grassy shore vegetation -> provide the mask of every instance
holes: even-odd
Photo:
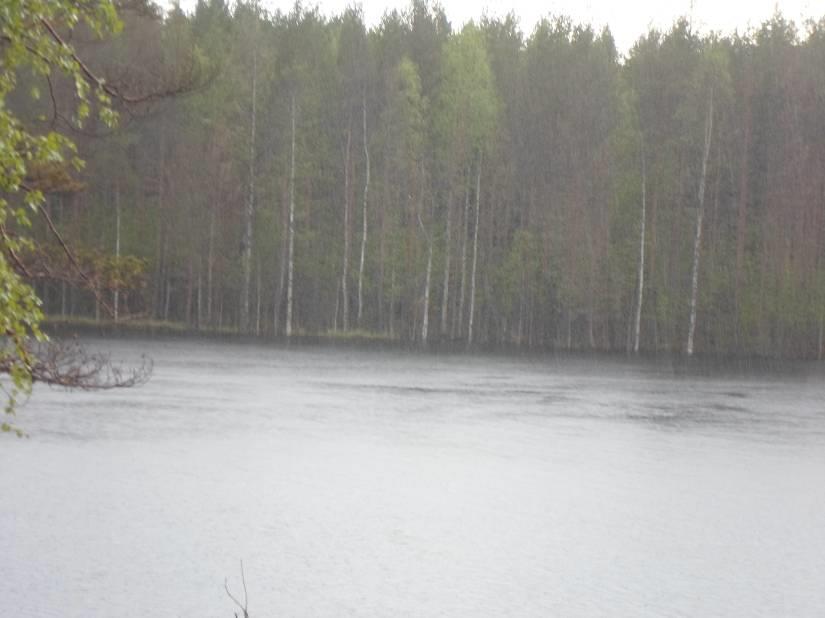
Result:
[[[217,328],[209,327],[197,328],[183,322],[179,322],[148,319],[123,319],[116,321],[110,318],[104,319],[82,316],[47,315],[43,319],[40,326],[44,332],[60,337],[81,335],[136,336],[163,337],[168,336],[220,338],[227,339],[266,339],[248,334],[239,333],[237,328],[229,327]],[[290,336],[292,340],[304,342],[323,342],[334,343],[406,345],[397,337],[393,338],[384,333],[364,330],[331,330],[319,333],[312,333],[299,329]]]

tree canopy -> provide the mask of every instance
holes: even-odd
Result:
[[[17,322],[5,331],[36,337],[39,312],[74,319],[103,317],[117,296],[122,316],[181,324],[188,328],[270,337],[356,333],[414,343],[478,344],[578,350],[629,350],[682,353],[694,328],[696,353],[818,358],[825,350],[825,83],[825,20],[798,27],[780,15],[744,35],[700,35],[683,19],[665,31],[646,31],[625,55],[618,54],[611,33],[563,17],[543,19],[531,33],[520,32],[514,16],[482,19],[455,32],[440,6],[417,0],[370,28],[357,8],[330,18],[298,4],[287,12],[269,11],[257,2],[200,0],[191,12],[149,10],[123,17],[122,33],[109,43],[92,42],[92,34],[118,30],[111,3],[12,2],[20,18],[4,46],[4,124],[19,146],[4,148],[5,276]],[[191,47],[215,70],[209,83],[189,96],[155,101],[147,114],[124,113],[116,132],[100,137],[124,88],[88,78],[104,72],[147,86],[159,74],[178,76],[192,69]],[[57,277],[38,265],[61,248],[41,218],[25,231],[32,204],[40,204],[83,262],[94,284]],[[51,126],[50,86],[64,99],[69,90],[74,112],[57,111],[77,150]],[[76,27],[73,54],[36,20],[38,6],[58,34]],[[26,37],[41,37],[48,63],[27,48]],[[28,235],[39,249],[40,262],[14,243]],[[28,177],[53,179],[30,192],[22,188]],[[105,260],[119,253],[117,276]],[[80,157],[89,162],[81,171],[71,163]]]

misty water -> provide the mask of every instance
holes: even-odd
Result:
[[[30,438],[2,437],[0,455],[0,614],[11,616],[231,616],[235,609],[224,591],[224,577],[241,597],[239,559],[244,560],[251,617],[424,616],[822,616],[825,611],[825,373],[812,365],[779,375],[675,370],[668,362],[448,356],[317,348],[292,349],[199,342],[96,341],[116,358],[134,360],[143,352],[154,359],[154,376],[146,386],[131,390],[69,393],[39,387],[17,418]]]

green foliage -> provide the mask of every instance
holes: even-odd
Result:
[[[268,12],[260,2],[198,1],[191,15],[175,7],[162,18],[124,14],[125,32],[115,43],[83,49],[93,67],[138,65],[135,77],[185,71],[190,47],[210,68],[211,80],[191,96],[158,102],[103,141],[76,136],[77,148],[33,118],[48,111],[50,90],[32,58],[8,72],[0,125],[9,146],[0,157],[7,243],[23,259],[42,244],[44,229],[23,227],[42,194],[67,193],[49,203],[72,246],[84,247],[80,260],[105,295],[134,290],[128,301],[155,319],[222,331],[239,325],[244,212],[254,196],[251,307],[260,308],[261,335],[280,334],[284,320],[292,111],[295,102],[295,331],[322,334],[335,326],[342,302],[355,310],[364,211],[367,228],[361,330],[406,339],[420,334],[427,260],[431,246],[430,332],[460,338],[466,331],[476,203],[480,205],[475,314],[481,341],[624,350],[636,315],[643,150],[646,166],[645,282],[641,318],[642,349],[680,350],[686,337],[698,187],[710,90],[714,101],[714,127],[708,170],[698,309],[697,351],[815,355],[825,299],[822,166],[825,161],[825,21],[811,22],[801,29],[779,16],[748,34],[700,36],[685,19],[663,32],[650,31],[620,60],[611,34],[563,17],[542,20],[528,36],[519,30],[515,16],[487,18],[453,33],[440,6],[416,0],[404,11],[391,11],[371,30],[357,7],[327,19],[312,7]],[[110,108],[70,55],[56,91],[74,102],[71,118],[99,128],[90,116]],[[47,311],[92,315],[98,303],[86,290],[43,277],[38,284]],[[88,12],[110,31],[116,29],[97,5],[44,1],[9,4],[18,12],[48,11],[63,33],[72,27],[66,11]],[[119,195],[121,252],[135,258],[108,259],[115,242],[113,195]],[[349,246],[347,299],[341,282],[345,241]],[[257,122],[252,132],[252,68]],[[89,162],[82,175],[75,172],[80,157]],[[62,54],[45,37],[47,54]],[[364,198],[369,151],[370,189]],[[6,251],[6,272],[16,268]]]
[[[442,147],[446,150],[448,159],[457,160],[475,157],[477,152],[486,149],[495,129],[499,106],[491,69],[488,60],[484,36],[476,26],[471,23],[464,27],[461,33],[450,38],[445,47],[441,83],[434,111],[434,130],[438,138],[447,144]]]
[[[74,118],[79,125],[88,119],[94,107],[102,121],[110,126],[117,120],[103,83],[92,81],[85,67],[58,33],[83,25],[99,36],[118,31],[120,24],[112,0],[97,0],[79,3],[68,0],[7,0],[2,7],[0,58],[0,228],[2,232],[0,260],[0,334],[4,339],[0,353],[0,369],[10,376],[11,384],[3,387],[7,395],[6,412],[12,412],[18,395],[31,389],[31,358],[27,347],[30,339],[42,340],[40,301],[12,264],[18,254],[31,247],[31,242],[23,231],[30,227],[30,213],[43,205],[44,193],[30,182],[34,169],[48,166],[70,166],[81,169],[72,140],[54,130],[38,133],[27,127],[9,107],[6,101],[18,88],[20,74],[26,70],[44,79],[60,73],[72,81],[76,98]],[[40,98],[40,89],[35,85],[27,91],[32,100]],[[10,231],[13,226],[19,231],[16,235]],[[11,427],[4,423],[3,431]]]

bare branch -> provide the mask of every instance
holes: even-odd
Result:
[[[0,236],[2,236],[8,255],[14,267],[18,272],[20,274],[26,277],[31,278],[30,272],[22,262],[12,247],[5,225],[0,225]]]
[[[75,256],[57,229],[47,210],[42,205],[38,205],[38,210],[44,218],[50,230],[58,241],[65,254],[82,279],[88,284],[97,301],[109,316],[114,314],[113,310],[99,292],[98,288],[86,273],[82,269]]]
[[[41,17],[39,21],[49,34],[53,40],[65,50],[76,64],[84,78],[90,85],[100,88],[108,95],[113,98],[128,104],[139,104],[183,94],[193,89],[192,84],[186,83],[179,84],[165,90],[152,91],[140,96],[131,96],[126,94],[120,89],[108,83],[102,78],[95,74],[66,42],[57,31],[55,27],[45,18]]]
[[[243,566],[243,562],[241,559],[240,563],[240,567],[242,579],[242,583],[244,591],[244,608],[248,607],[247,586],[246,587],[245,576]],[[246,609],[245,612],[246,614]]]
[[[243,589],[244,589],[244,602],[242,603],[233,595],[228,586],[228,580],[226,577],[224,584],[225,590],[230,599],[236,604],[241,611],[244,618],[249,618],[248,607],[247,590],[242,559],[240,565]]]
[[[52,113],[51,127],[54,128],[60,118],[60,115],[58,110],[58,106],[51,77],[48,75],[46,75],[46,79],[50,96],[52,107]]]
[[[107,354],[89,354],[78,342],[61,342],[49,341],[26,348],[27,365],[32,381],[68,389],[91,390],[106,390],[136,386],[146,383],[151,376],[153,363],[143,356],[139,365],[129,369],[113,364]],[[0,373],[7,373],[12,370],[13,358],[3,358],[0,362]]]

